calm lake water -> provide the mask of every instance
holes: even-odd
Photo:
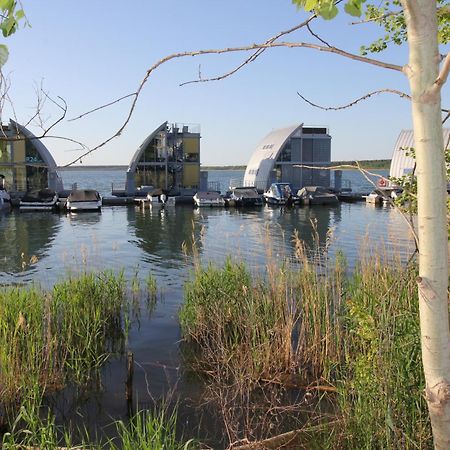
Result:
[[[343,204],[333,207],[310,207],[290,209],[264,207],[255,209],[195,209],[188,205],[165,210],[143,210],[133,207],[104,207],[101,213],[87,213],[75,215],[43,213],[20,213],[16,211],[0,214],[0,284],[29,284],[35,282],[48,286],[63,278],[67,272],[80,272],[86,269],[104,269],[123,270],[129,280],[135,275],[144,280],[150,272],[154,275],[165,294],[150,317],[145,314],[133,324],[126,346],[134,352],[136,362],[135,387],[139,401],[143,404],[152,397],[159,398],[176,385],[176,394],[183,400],[194,397],[198,386],[180,375],[178,310],[183,298],[183,286],[193,265],[192,258],[183,252],[183,245],[191,243],[194,236],[201,260],[220,263],[229,255],[242,258],[255,270],[263,271],[269,253],[280,259],[294,256],[293,234],[295,230],[308,245],[312,244],[313,221],[316,225],[321,245],[327,244],[327,254],[332,259],[338,250],[343,252],[352,267],[360,252],[367,248],[368,243],[379,249],[384,246],[388,252],[396,251],[406,259],[414,249],[408,228],[399,214],[389,207],[376,207],[363,203]],[[124,395],[125,362],[121,358],[110,361],[103,371],[103,389],[86,397],[81,406],[82,422],[106,425],[126,414]],[[77,181],[79,187],[92,187],[109,196],[112,183],[123,183],[125,172],[120,170],[87,171],[72,170],[62,172],[65,186]],[[224,191],[230,179],[242,177],[242,171],[211,171],[209,180],[220,182]],[[369,189],[366,181],[357,173],[346,173],[343,177],[350,180],[355,191]],[[190,410],[183,402],[182,415],[185,426],[189,421],[197,422]],[[58,405],[74,399],[65,391],[55,400]],[[62,415],[67,419],[67,406],[61,406]]]

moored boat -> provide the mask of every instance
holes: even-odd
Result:
[[[381,193],[378,189],[376,189],[366,196],[365,197],[366,203],[378,205],[381,205],[383,202],[383,200],[386,196]]]
[[[230,202],[234,203],[235,206],[263,206],[263,201],[262,197],[254,187],[234,187],[229,192],[228,198]]]
[[[285,205],[287,206],[300,204],[300,200],[298,196],[294,194],[293,186],[289,183],[273,183],[269,188],[263,195],[265,200],[267,204],[272,205]]]
[[[303,203],[313,205],[330,205],[337,204],[339,201],[338,197],[333,193],[321,186],[306,186],[299,190],[297,194]]]
[[[55,209],[58,201],[58,196],[56,192],[50,189],[42,189],[40,190],[35,190],[27,191],[25,195],[21,199],[19,205],[19,210],[23,212],[24,211],[51,211]]]
[[[210,207],[224,207],[225,203],[224,199],[218,191],[198,191],[193,197],[194,202],[196,206],[201,207],[209,206]]]
[[[72,190],[67,199],[66,205],[66,209],[71,212],[86,211],[101,211],[102,201],[100,194],[95,190],[87,189],[82,190]]]

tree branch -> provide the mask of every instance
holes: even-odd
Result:
[[[402,13],[402,11],[391,11],[379,16],[366,19],[359,21],[354,22],[350,22],[350,25],[356,25],[363,24],[385,19],[391,16],[398,15]]]
[[[75,121],[84,117],[99,110],[106,108],[120,102],[121,101],[130,97],[138,95],[136,94],[138,93],[134,92],[105,104],[102,105],[84,113],[76,117],[70,119],[67,121]]]
[[[448,75],[450,71],[450,53],[445,56],[438,78],[435,81],[433,86],[437,86],[440,89],[445,83],[447,81]]]
[[[175,53],[162,58],[150,67],[134,93],[129,94],[129,96],[135,96],[133,100],[127,115],[123,123],[113,135],[69,163],[66,166],[72,165],[84,157],[104,146],[120,135],[128,124],[133,114],[141,92],[153,72],[162,65],[174,59],[212,54],[219,54],[249,51],[261,49],[278,48],[307,48],[334,54],[350,59],[384,68],[401,72],[403,71],[403,67],[398,65],[387,63],[381,61],[350,53],[335,47],[328,47],[310,43],[300,42],[270,42],[272,43],[254,44],[246,46],[232,47],[220,49],[208,49]]]
[[[383,89],[374,91],[367,94],[345,105],[333,107],[326,107],[316,104],[309,100],[299,93],[297,93],[302,100],[314,107],[327,111],[333,110],[334,111],[346,109],[351,107],[362,101],[366,100],[373,96],[378,94],[387,93],[394,94],[406,99],[411,100],[411,96],[403,92],[393,89]]]
[[[219,76],[202,79],[200,69],[199,72],[199,76],[197,80],[193,80],[181,83],[180,86],[196,83],[216,81],[219,81],[231,76],[237,72],[246,65],[256,60],[266,49],[259,49],[239,65],[230,71],[226,73]],[[292,33],[306,26],[309,27],[309,22],[316,18],[316,14],[314,14],[303,22],[288,30],[283,31],[272,37],[265,42],[267,44],[271,43],[275,41],[281,37]]]
[[[309,24],[309,23],[306,25],[309,32],[309,33],[326,46],[331,48],[331,45],[320,37],[319,35],[313,32]]]
[[[374,188],[379,189],[377,185],[368,177],[370,176],[381,179],[385,178],[384,176],[367,170],[361,167],[358,161],[355,161],[355,165],[344,164],[335,166],[312,166],[300,164],[295,164],[293,167],[322,170],[350,169],[358,170],[364,177]],[[390,205],[394,207],[400,214],[406,222],[411,232],[415,242],[416,247],[418,248],[419,239],[414,228],[414,226],[402,210],[393,202],[392,198],[386,195],[380,190],[381,195],[388,201]]]

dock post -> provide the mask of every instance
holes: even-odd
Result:
[[[133,386],[134,364],[134,356],[132,352],[128,350],[127,355],[127,374],[126,383],[125,396],[127,404],[127,412],[129,417],[131,417],[133,413]]]

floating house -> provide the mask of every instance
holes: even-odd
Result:
[[[414,173],[415,167],[415,159],[410,154],[410,150],[415,147],[413,130],[402,130],[399,135],[396,142],[393,153],[390,168],[389,176],[393,178],[400,178],[406,175]],[[443,131],[444,145],[448,148],[450,148],[450,128],[444,128]]]
[[[151,187],[155,189],[161,189],[172,195],[183,194],[190,191],[196,192],[199,188],[200,180],[200,125],[184,124],[171,124],[164,122],[149,135],[135,153],[128,167],[125,190],[127,195],[134,195],[136,191]]]
[[[29,190],[50,188],[55,191],[61,191],[63,188],[63,183],[57,172],[57,165],[51,154],[42,141],[34,136],[28,129],[10,119],[10,123],[1,125],[1,137],[3,138],[0,142],[0,172],[5,178],[5,184],[7,189],[11,192],[20,194]]]
[[[245,173],[243,182],[244,186],[254,186],[260,190],[266,190],[273,182],[288,182],[298,189],[304,186],[330,186],[330,171],[325,168],[331,165],[331,138],[326,127],[311,127],[298,124],[293,126],[272,131],[258,144],[248,163]]]

